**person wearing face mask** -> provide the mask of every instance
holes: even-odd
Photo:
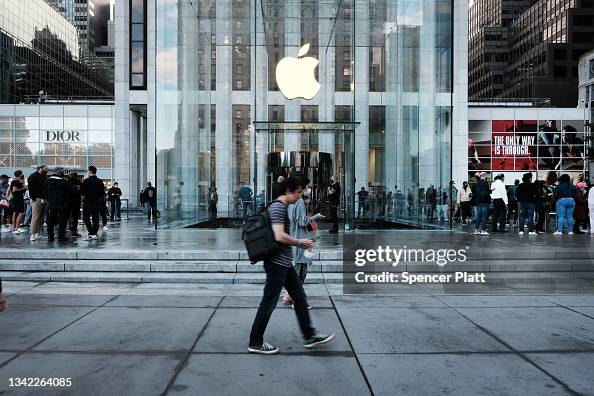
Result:
[[[456,201],[460,208],[462,223],[465,224],[469,221],[472,216],[471,201],[472,192],[467,181],[464,181],[462,187],[457,194]]]
[[[41,226],[46,215],[48,208],[47,195],[45,191],[45,182],[47,178],[48,169],[47,165],[40,165],[35,172],[28,177],[28,186],[30,199],[30,203],[32,208],[32,216],[30,226],[30,240],[33,241],[40,237]]]
[[[121,220],[121,198],[122,192],[119,187],[118,182],[114,182],[113,186],[107,191],[108,199],[110,206],[110,219],[113,223],[114,217],[118,219],[116,220]]]

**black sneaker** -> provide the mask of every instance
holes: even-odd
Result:
[[[326,343],[333,339],[335,336],[335,334],[327,335],[321,334],[317,334],[307,340],[303,346],[306,348],[312,348],[318,345]]]
[[[263,342],[263,344],[259,346],[249,346],[248,349],[249,352],[252,353],[267,355],[277,354],[279,352],[279,348],[275,347],[270,344],[266,342]]]

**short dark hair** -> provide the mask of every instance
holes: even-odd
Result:
[[[299,179],[303,188],[306,188],[310,183],[310,179],[306,176],[300,176]]]
[[[92,173],[92,174],[96,174],[97,172],[97,168],[94,166],[92,165],[88,167],[88,171]]]
[[[525,173],[522,178],[522,181],[525,182],[531,182],[533,177],[532,173]]]
[[[296,177],[291,176],[287,178],[280,183],[280,191],[281,191],[280,195],[285,195],[287,191],[289,192],[293,192],[300,188],[302,188],[302,181],[300,178],[296,178]]]
[[[14,176],[17,177],[19,177],[23,175],[23,172],[21,170],[17,170],[14,172]]]
[[[571,180],[569,175],[567,174],[563,174],[558,178],[559,183],[565,183],[569,184]]]

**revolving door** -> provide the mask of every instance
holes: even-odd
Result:
[[[346,230],[353,229],[355,212],[354,189],[355,185],[354,130],[360,123],[318,122],[307,123],[297,122],[254,122],[255,163],[253,183],[258,195],[265,198],[266,203],[270,202],[272,195],[272,186],[279,176],[308,176],[312,191],[313,211],[329,215],[328,189],[331,177],[336,175],[341,187],[339,214],[340,227]]]

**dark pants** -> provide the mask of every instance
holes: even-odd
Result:
[[[114,219],[114,215],[118,219],[122,218],[121,217],[121,200],[119,199],[112,199],[108,202],[110,202],[110,220],[113,221]]]
[[[247,213],[249,207],[250,210],[250,215],[254,215],[255,213],[254,207],[253,205],[253,201],[242,201],[243,207],[243,221],[245,221],[247,217]]]
[[[249,346],[259,346],[263,344],[263,336],[270,318],[276,306],[283,287],[286,289],[294,304],[294,309],[304,338],[309,339],[314,335],[315,331],[311,324],[311,320],[307,306],[306,296],[302,285],[294,268],[271,263],[265,261],[264,266],[266,274],[266,281],[263,296],[251,329]]]
[[[48,212],[48,219],[47,226],[48,240],[54,240],[55,238],[54,231],[55,225],[58,225],[58,240],[66,240],[65,236],[68,217],[68,210],[64,208],[50,208]]]
[[[492,223],[492,231],[494,232],[498,230],[501,231],[505,231],[506,219],[506,206],[503,199],[499,198],[493,200],[494,209]]]
[[[71,206],[69,209],[69,214],[71,218],[71,224],[70,229],[73,234],[77,234],[78,232],[78,223],[80,216],[80,206]]]
[[[107,207],[106,202],[100,202],[99,207],[99,213],[102,221],[102,225],[105,226],[107,225],[108,221],[108,211]]]
[[[209,202],[209,218],[212,220],[216,220],[217,216],[217,203],[215,202]]]
[[[463,222],[470,219],[472,216],[472,211],[471,204],[470,200],[465,202],[461,202],[460,205],[461,217]]]
[[[89,235],[97,235],[99,227],[99,202],[85,202],[83,205],[83,221],[88,231]]]
[[[545,230],[545,223],[547,215],[547,210],[548,208],[544,205],[540,203],[537,203],[536,206],[537,219],[536,228],[537,231],[544,232]]]
[[[333,231],[338,231],[339,229],[338,209],[338,205],[330,204],[330,214],[332,218],[333,223],[332,228]]]
[[[156,209],[156,203],[151,201],[149,201],[146,203],[148,206],[148,218],[149,222],[151,220],[151,216],[155,218],[156,219],[155,211]]]
[[[535,203],[519,203],[519,232],[524,232],[524,225],[527,218],[528,221],[528,231],[533,233],[534,229],[534,219]]]

